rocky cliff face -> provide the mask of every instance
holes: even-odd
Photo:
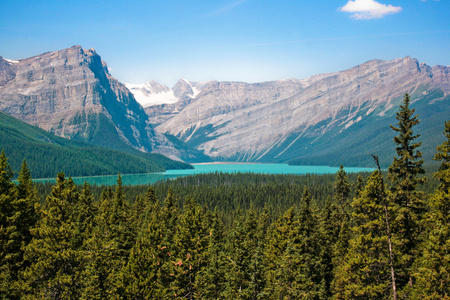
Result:
[[[0,58],[0,110],[5,112],[30,124],[35,125],[60,136],[68,138],[85,140],[108,147],[122,149],[130,146],[143,151],[158,152],[172,156],[184,156],[161,134],[154,131],[142,106],[137,103],[132,93],[122,84],[110,75],[106,65],[94,49],[86,50],[79,46],[74,46],[68,49],[48,53],[17,61],[11,61]]]
[[[447,100],[450,92],[448,67],[437,66],[432,68],[409,57],[389,61],[373,60],[345,71],[316,76],[303,80],[286,80],[253,84],[234,82],[216,82],[204,87],[196,99],[180,112],[158,126],[157,130],[175,135],[192,146],[202,150],[212,157],[242,161],[284,161],[304,155],[311,155],[310,148],[321,138],[334,139],[345,131],[350,131],[372,120],[392,117],[405,92],[413,94],[413,102]],[[432,92],[436,96],[429,97]]]

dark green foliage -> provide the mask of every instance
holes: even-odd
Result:
[[[41,216],[36,228],[32,230],[33,240],[25,247],[25,258],[30,261],[30,265],[24,274],[27,285],[24,291],[25,295],[35,295],[40,297],[62,299],[76,299],[80,297],[81,269],[83,257],[79,249],[73,243],[76,237],[76,232],[74,227],[73,212],[72,207],[78,202],[78,192],[71,179],[65,179],[64,174],[60,173],[51,194],[47,199],[47,204],[43,207]]]
[[[347,174],[342,168],[334,175],[308,175],[202,174],[158,183],[151,186],[123,186],[120,174],[115,187],[76,186],[60,172],[54,185],[33,185],[27,163],[23,162],[17,183],[12,182],[12,171],[4,154],[0,156],[0,179],[2,190],[0,197],[0,292],[4,299],[177,299],[388,299],[392,297],[387,229],[385,219],[385,206],[394,220],[392,230],[395,265],[403,281],[399,293],[404,299],[448,299],[450,247],[448,140],[439,147],[436,158],[443,162],[436,175],[439,184],[431,185],[421,192],[406,189],[399,172],[392,171],[390,193],[384,194],[382,174],[375,172],[366,180],[367,174]],[[408,201],[425,199],[425,194],[430,195],[426,215],[419,210],[408,211],[402,200],[406,193]],[[419,222],[403,222],[405,215],[412,216],[416,212]],[[405,223],[411,225],[412,241],[407,240]],[[446,138],[450,136],[450,121],[445,130]],[[412,284],[405,283],[406,276],[413,277]],[[43,201],[42,209],[38,203],[39,196]],[[405,155],[403,150],[397,161]],[[398,170],[404,168],[397,162]]]
[[[204,299],[222,299],[225,288],[225,282],[224,280],[226,272],[227,261],[225,253],[224,240],[224,231],[223,224],[219,217],[217,210],[213,213],[211,227],[210,229],[208,245],[205,254],[206,264],[204,268],[200,270],[196,278],[196,293],[194,294],[195,298]]]
[[[12,174],[5,156],[3,152],[0,158],[0,175],[4,192],[0,194],[0,294],[6,298],[15,299],[19,299],[21,286],[18,282],[20,276],[19,272],[29,265],[29,261],[24,256],[23,247],[29,244],[32,238],[30,230],[34,227],[38,219],[38,201],[36,192],[32,185],[30,174],[25,161],[23,162],[22,167],[19,173],[19,184],[14,186],[10,180]]]
[[[414,115],[415,110],[410,108],[410,98],[406,93],[396,117],[398,121],[397,126],[390,126],[398,135],[394,137],[397,155],[389,167],[389,177],[392,183],[390,198],[394,205],[393,220],[393,227],[392,231],[395,232],[394,239],[395,263],[399,289],[408,290],[414,283],[411,268],[414,261],[418,256],[418,247],[421,231],[421,221],[426,208],[423,193],[418,191],[417,186],[426,180],[419,175],[424,174],[422,154],[418,149],[422,143],[414,141],[420,136],[413,133],[413,127],[420,123],[417,115]]]
[[[440,181],[439,187],[429,199],[431,209],[425,219],[425,238],[422,244],[422,252],[414,267],[416,280],[416,284],[413,291],[413,296],[418,299],[450,299],[450,121],[446,121],[444,133],[446,139],[442,145],[438,146],[435,159],[441,161],[440,170],[434,174]]]
[[[25,158],[35,178],[51,178],[61,171],[70,176],[82,176],[116,174],[120,172],[125,173],[138,173],[159,172],[169,169],[176,169],[193,168],[187,164],[171,160],[164,156],[159,154],[144,153],[128,147],[122,151],[105,148],[84,142],[60,138],[36,127],[31,126],[0,111],[0,145],[5,150],[9,157],[11,165],[14,169],[18,169]]]
[[[335,299],[385,299],[389,298],[390,287],[389,259],[387,239],[384,218],[384,200],[380,198],[382,186],[380,173],[376,170],[369,179],[367,185],[358,198],[354,199],[352,206],[354,211],[352,217],[354,225],[351,230],[352,232],[352,237],[349,242],[349,250],[344,254],[343,261],[337,268],[335,284]]]
[[[335,189],[334,196],[337,203],[344,211],[346,209],[348,205],[348,201],[347,201],[350,195],[350,185],[348,181],[348,177],[343,167],[343,165],[341,165],[336,175],[336,179],[334,187]]]

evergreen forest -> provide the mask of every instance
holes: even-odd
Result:
[[[444,142],[436,148],[434,158],[440,166],[431,176],[424,169],[419,135],[414,130],[420,119],[410,107],[409,97],[406,93],[396,115],[397,123],[390,126],[396,135],[392,144],[396,152],[388,169],[380,169],[377,155],[371,155],[377,170],[372,173],[348,174],[342,165],[335,175],[308,175],[206,174],[191,176],[144,186],[124,186],[119,173],[115,187],[76,185],[62,173],[58,173],[54,185],[33,183],[27,161],[23,161],[16,181],[6,153],[0,154],[0,299],[450,299],[450,120],[443,124]]]

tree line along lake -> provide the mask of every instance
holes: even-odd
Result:
[[[179,170],[167,170],[166,172],[156,173],[130,174],[121,174],[122,181],[124,185],[137,185],[152,184],[162,180],[173,179],[179,177],[200,174],[220,172],[225,173],[245,173],[268,174],[294,174],[298,175],[309,174],[329,174],[336,173],[340,167],[318,166],[294,166],[286,164],[243,163],[200,163],[198,164],[192,164],[195,169]],[[115,175],[94,176],[84,177],[76,177],[72,178],[75,184],[82,185],[85,181],[92,185],[106,185],[108,186],[117,184],[117,174]],[[345,171],[350,173],[365,172],[371,172],[376,170],[372,168],[346,167]],[[35,182],[54,182],[54,178],[36,179]]]

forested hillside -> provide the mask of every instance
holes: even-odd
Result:
[[[127,152],[104,148],[83,142],[61,138],[36,127],[27,124],[0,111],[0,146],[5,152],[13,169],[18,170],[24,158],[32,172],[34,178],[48,178],[55,177],[58,172],[63,172],[69,176],[81,176],[104,175],[122,173],[137,173],[160,172],[169,169],[176,169],[193,168],[190,165],[169,159],[163,155],[140,152],[129,147]]]
[[[445,122],[444,141],[436,150],[435,159],[441,164],[435,175],[437,184],[429,177],[427,186],[417,135],[414,130],[419,120],[409,105],[409,98],[406,94],[394,124],[396,154],[386,174],[376,171],[370,174],[348,175],[343,167],[334,175],[280,176],[271,175],[227,174],[199,175],[160,183],[153,186],[123,187],[119,174],[116,187],[77,186],[61,172],[43,204],[38,199],[46,186],[33,186],[27,164],[22,164],[17,185],[12,182],[12,173],[6,155],[0,155],[0,293],[5,299],[38,298],[65,299],[392,299],[449,299],[450,293],[450,173],[450,121]]]

